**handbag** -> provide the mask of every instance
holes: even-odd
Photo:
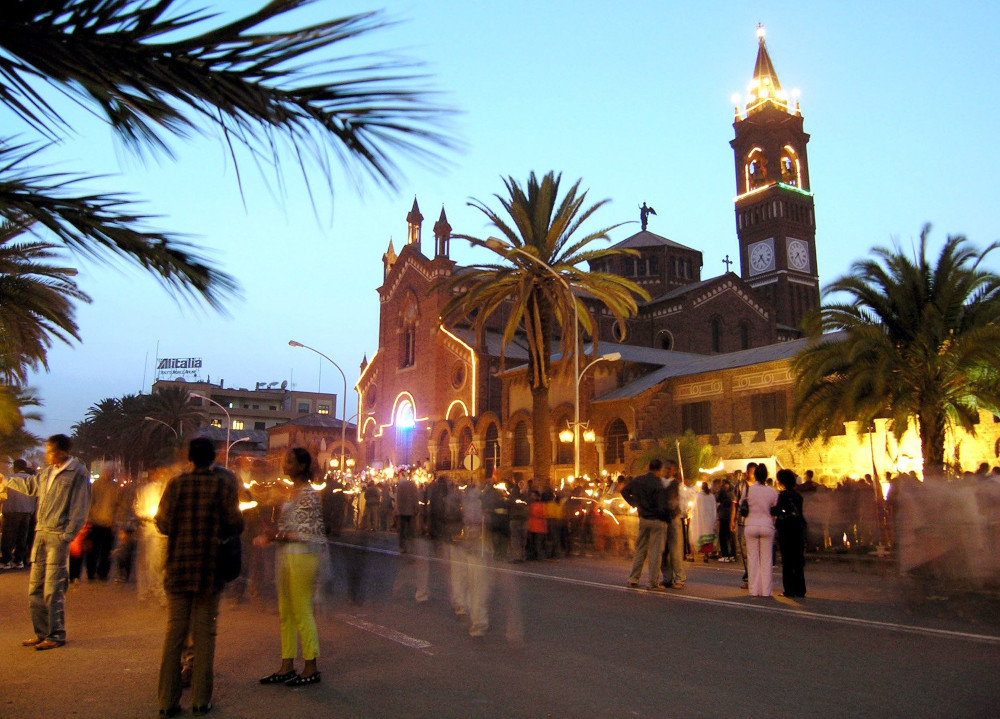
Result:
[[[239,577],[242,569],[242,544],[240,535],[235,535],[224,539],[220,539],[218,544],[216,568],[218,577],[224,583],[228,583]]]
[[[741,501],[739,505],[739,515],[744,518],[748,516],[749,512],[748,496],[748,492],[749,491],[745,492]]]
[[[241,538],[239,534],[224,538],[217,538],[216,567],[217,578],[224,584],[231,582],[240,576],[242,569],[242,545]],[[217,492],[216,506],[221,506],[221,482],[226,480],[220,477]]]

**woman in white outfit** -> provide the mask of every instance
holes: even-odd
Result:
[[[766,465],[762,463],[755,468],[753,481],[747,486],[746,497],[749,509],[745,524],[745,533],[747,548],[749,593],[751,597],[771,597],[773,593],[772,559],[775,530],[771,509],[777,502],[777,492],[765,484],[768,473]]]

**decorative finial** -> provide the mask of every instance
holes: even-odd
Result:
[[[765,31],[764,26],[760,23],[758,23],[756,33],[759,40],[763,41],[765,35]]]
[[[644,232],[647,228],[648,220],[648,215],[657,215],[656,211],[652,207],[648,207],[644,201],[640,208],[640,218],[641,228]]]
[[[722,261],[726,266],[726,270],[727,274],[730,270],[730,266],[735,263],[729,258],[728,253]]]

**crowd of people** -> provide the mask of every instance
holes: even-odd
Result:
[[[158,690],[161,716],[176,716],[183,687],[192,687],[192,709],[197,716],[211,711],[215,627],[225,586],[235,602],[273,590],[279,613],[280,665],[260,683],[301,686],[320,682],[318,636],[312,610],[317,588],[329,579],[329,540],[349,526],[360,532],[397,532],[400,555],[411,556],[412,578],[402,572],[396,583],[413,580],[416,602],[429,600],[430,557],[448,560],[449,600],[456,614],[468,617],[470,636],[482,636],[490,627],[489,607],[495,575],[487,569],[498,562],[546,561],[578,555],[633,556],[627,586],[639,589],[645,567],[648,591],[682,590],[687,580],[686,561],[742,562],[741,585],[752,598],[773,596],[773,565],[780,554],[784,597],[806,596],[805,552],[823,549],[843,550],[880,543],[897,548],[903,571],[944,563],[971,576],[996,576],[1000,541],[1000,469],[985,465],[954,482],[901,474],[889,480],[888,500],[874,479],[844,479],[831,488],[815,481],[812,470],[801,480],[787,468],[770,477],[766,464],[749,463],[744,471],[686,484],[675,461],[653,459],[644,475],[555,487],[536,482],[456,481],[456,477],[405,467],[380,475],[315,478],[313,458],[301,447],[286,452],[279,481],[243,482],[216,463],[213,442],[199,437],[189,443],[189,467],[155,467],[142,483],[117,482],[113,476],[93,477],[71,454],[71,440],[56,434],[46,442],[45,467],[36,472],[17,459],[0,487],[3,502],[0,569],[11,571],[29,566],[29,606],[34,635],[21,643],[40,652],[66,644],[64,611],[67,588],[86,574],[87,582],[135,582],[139,600],[156,600],[168,610]],[[508,633],[521,631],[516,610],[508,615]]]

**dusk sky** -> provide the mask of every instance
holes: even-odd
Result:
[[[756,23],[764,24],[769,53],[784,89],[798,91],[809,142],[810,180],[815,196],[819,278],[825,286],[876,245],[909,247],[929,221],[935,252],[948,234],[964,234],[980,248],[1000,237],[997,220],[1000,110],[1000,75],[996,59],[1000,6],[991,2],[614,2],[474,2],[388,3],[387,16],[401,22],[349,47],[352,51],[391,50],[424,63],[442,103],[458,110],[450,123],[463,146],[443,169],[401,160],[405,176],[396,195],[367,183],[359,190],[343,172],[336,177],[334,198],[323,194],[311,201],[290,160],[281,190],[242,157],[243,199],[226,149],[215,135],[173,144],[177,160],[139,161],[116,145],[107,127],[78,111],[77,135],[40,158],[60,170],[116,176],[87,187],[134,193],[148,213],[162,216],[156,226],[190,236],[243,286],[243,298],[228,304],[229,317],[178,303],[152,278],[130,267],[105,268],[77,258],[79,286],[95,300],[77,309],[82,344],[55,346],[49,354],[50,371],[30,378],[43,401],[44,421],[28,427],[41,436],[67,431],[100,399],[151,390],[156,357],[201,357],[204,378],[238,387],[287,380],[294,389],[342,393],[340,374],[313,354],[287,346],[291,338],[325,352],[340,364],[353,386],[362,357],[376,350],[382,255],[391,237],[399,249],[406,236],[405,217],[416,195],[424,216],[424,250],[432,252],[432,226],[443,205],[455,233],[489,234],[482,215],[465,204],[471,197],[489,201],[503,189],[501,177],[560,171],[567,186],[580,177],[592,201],[610,198],[590,229],[630,220],[611,236],[616,242],[638,231],[638,206],[645,201],[657,210],[648,229],[704,253],[703,279],[721,274],[724,256],[739,260],[734,220],[733,94],[745,95],[757,52]],[[296,14],[302,24],[320,16],[375,9],[375,4],[330,1]],[[11,113],[4,113],[3,136],[29,132]],[[462,263],[477,256],[456,240],[451,256]],[[211,5],[246,10],[259,3],[234,0]],[[994,253],[989,267],[1000,270],[1000,253]],[[348,398],[348,416],[355,408],[353,389]]]

